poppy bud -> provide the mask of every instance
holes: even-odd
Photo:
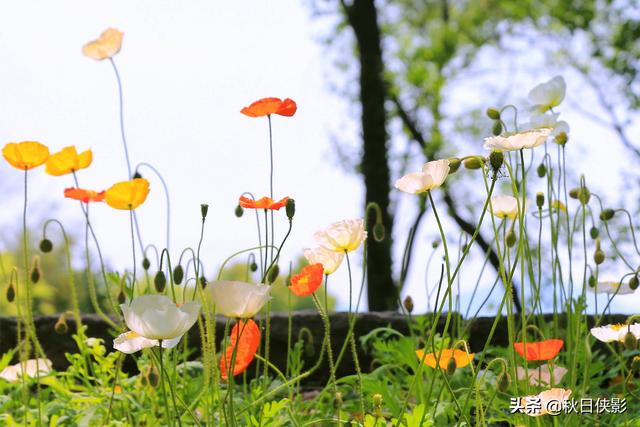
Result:
[[[569,192],[569,196],[574,199],[578,199],[580,190],[580,188],[575,187],[577,188],[572,188]]]
[[[635,356],[632,360],[632,362],[631,367],[633,371],[639,371],[640,369],[640,356]]]
[[[373,231],[373,235],[374,239],[376,242],[380,242],[384,240],[385,236],[385,230],[384,226],[381,222],[377,222],[374,224]]]
[[[201,276],[199,282],[200,280],[201,287],[202,285],[203,290],[205,289],[208,283],[206,278],[204,277],[206,276]]]
[[[201,215],[203,222],[207,216],[208,212],[209,205],[207,204],[201,204],[200,209],[201,207]]]
[[[275,263],[269,270],[267,274],[267,282],[270,284],[274,283],[277,279],[280,272],[279,266]]]
[[[537,175],[541,178],[545,176],[546,174],[546,167],[544,163],[541,163],[537,168]]]
[[[51,251],[53,247],[52,242],[48,239],[44,238],[46,239],[41,240],[39,247],[40,249],[43,253],[47,253]]]
[[[414,308],[414,305],[413,300],[410,295],[407,295],[404,300],[403,303],[404,307],[407,311],[408,313],[412,313]]]
[[[538,208],[542,208],[544,205],[545,197],[543,193],[542,192],[538,192],[536,195],[536,205]]]
[[[142,178],[142,176],[139,172],[139,171],[136,170],[132,178],[133,179],[137,179]]]
[[[498,388],[501,392],[505,392],[509,389],[510,383],[509,377],[507,373],[504,373],[499,377],[498,382]]]
[[[564,132],[560,132],[559,134],[555,136],[555,142],[563,146],[568,142],[568,135]]]
[[[501,121],[497,120],[495,121],[494,122],[492,128],[492,132],[494,136],[497,136],[501,134],[502,130],[502,125]]]
[[[437,239],[433,241],[431,245],[433,249],[437,248],[439,246],[440,242],[440,241],[441,240]]]
[[[606,257],[604,251],[603,251],[600,249],[599,249],[594,252],[594,262],[598,265],[602,264],[605,260]]]
[[[580,189],[578,196],[579,201],[584,205],[588,204],[591,196],[591,194],[587,187],[584,187]]]
[[[241,205],[237,205],[235,209],[235,216],[239,218],[243,216],[244,212],[244,210]]]
[[[503,164],[504,160],[504,154],[500,151],[492,151],[489,156],[489,162],[493,171],[497,173],[499,171]]]
[[[150,267],[150,263],[149,259],[145,257],[142,261],[142,266],[145,271],[149,271],[148,270]]]
[[[66,334],[68,331],[68,326],[66,321],[66,317],[64,313],[62,313],[59,317],[55,325],[54,326],[54,330],[57,334],[62,335]]]
[[[287,199],[287,201],[285,205],[285,209],[287,217],[290,220],[294,217],[295,213],[295,200],[293,199]]]
[[[374,409],[378,409],[378,411],[381,407],[383,399],[383,396],[379,393],[377,393],[372,396],[373,404]]]
[[[482,163],[483,165],[482,159],[478,156],[472,156],[474,157],[469,157],[464,160],[463,163],[466,169],[473,170],[479,169],[482,168]]]
[[[637,274],[633,276],[632,276],[628,283],[630,289],[634,290],[638,288],[639,283],[639,279]]]
[[[457,365],[455,359],[456,358],[451,357],[448,362],[447,364],[446,371],[448,375],[453,375],[457,367]]]
[[[253,272],[257,271],[258,267],[257,263],[256,262],[252,262],[250,265],[250,270]]]
[[[146,377],[148,384],[152,387],[157,387],[160,381],[160,377],[156,369],[154,368],[150,368],[147,373]]]
[[[455,173],[459,168],[461,164],[461,160],[456,157],[452,157],[447,159],[449,162],[449,174]]]
[[[154,285],[158,293],[162,293],[164,290],[166,286],[166,278],[165,273],[161,270],[159,270],[156,274],[154,278]]]
[[[600,218],[602,221],[606,221],[610,220],[614,217],[615,213],[615,212],[613,209],[607,208],[600,212]]]
[[[7,288],[6,294],[6,298],[9,303],[12,303],[15,299],[15,289],[13,283],[10,283],[8,287]]]
[[[315,350],[313,338],[313,334],[309,331],[306,335],[308,337],[306,338],[304,348],[305,356],[309,358],[313,357],[315,353]]]
[[[624,341],[624,345],[627,350],[632,350],[636,349],[637,345],[637,340],[634,334],[630,331],[629,331],[625,334]]]
[[[510,248],[514,246],[517,240],[516,236],[513,230],[509,230],[507,233],[505,240],[506,241],[506,245]]]
[[[496,109],[491,107],[486,109],[486,114],[490,119],[495,120],[500,120],[501,114],[500,116],[500,112]]]
[[[588,279],[588,285],[592,288],[596,287],[597,281],[595,277],[596,276],[590,275]]]
[[[126,302],[126,297],[124,291],[121,290],[118,294],[117,296],[117,300],[119,304],[122,304]]]
[[[590,231],[590,235],[592,239],[594,239],[598,238],[599,234],[599,232],[598,228],[594,227],[591,227]]]
[[[32,283],[35,284],[39,282],[40,276],[40,270],[39,270],[37,258],[34,261],[34,266],[30,274],[30,278]]]
[[[179,264],[174,268],[173,273],[173,280],[176,285],[182,284],[181,283],[184,277],[184,272],[183,267]]]
[[[342,393],[338,391],[339,392],[335,392],[334,397],[334,407],[339,409],[340,408],[341,408],[343,404]]]

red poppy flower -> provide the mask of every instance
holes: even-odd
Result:
[[[240,112],[245,115],[251,117],[256,117],[269,116],[273,114],[276,114],[284,116],[293,116],[297,110],[297,106],[295,102],[289,98],[282,100],[280,98],[268,97],[269,98],[264,98],[254,102],[247,107],[244,107]]]
[[[324,271],[324,267],[320,262],[304,267],[298,275],[294,275],[291,279],[291,284],[289,288],[294,294],[301,297],[313,294],[320,286],[322,282]]]
[[[560,339],[551,339],[539,342],[529,342],[525,343],[519,342],[514,343],[514,348],[522,357],[526,357],[526,360],[531,361],[539,361],[550,360],[556,356],[564,345],[564,341]]]
[[[264,197],[260,199],[255,200],[242,196],[239,200],[240,206],[244,208],[255,209],[263,209],[278,210],[287,204],[288,197],[285,197],[277,202],[272,199],[268,197]]]
[[[92,190],[88,190],[80,188],[68,188],[64,190],[64,197],[73,199],[81,201],[85,203],[94,202],[99,202],[103,201],[104,197],[105,191],[97,192]]]
[[[258,349],[260,342],[260,331],[258,325],[251,319],[246,320],[241,320],[235,324],[231,331],[231,337],[230,342],[226,349],[225,356],[220,359],[220,368],[222,379],[228,379],[228,366],[231,362],[235,350],[235,357],[233,369],[233,377],[245,371],[252,361]]]

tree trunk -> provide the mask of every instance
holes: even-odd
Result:
[[[386,126],[387,113],[385,109],[386,89],[383,73],[383,64],[380,29],[377,20],[377,12],[374,0],[354,0],[350,5],[343,3],[349,23],[353,30],[356,38],[360,64],[360,98],[362,109],[361,121],[362,125],[363,151],[361,167],[366,191],[366,205],[372,202],[377,203],[381,209],[386,238],[381,242],[375,242],[372,238],[368,240],[367,255],[367,286],[369,311],[397,310],[398,292],[392,277],[392,262],[391,258],[393,218],[389,211],[390,175],[387,153],[387,144],[388,136]]]

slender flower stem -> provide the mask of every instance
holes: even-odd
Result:
[[[165,412],[169,426],[173,426],[173,423],[170,409],[166,393],[165,386],[165,379],[163,361],[163,353],[162,348],[163,340],[159,340],[159,358],[160,380],[160,384],[163,401],[165,409]]]
[[[131,294],[129,304],[135,296],[136,272],[136,252],[135,243],[134,226],[133,211],[134,210],[130,209],[130,230],[131,234],[132,252],[133,266],[132,279]]]
[[[132,175],[131,166],[125,133],[124,123],[123,102],[123,92],[121,79],[117,68],[113,58],[108,58],[111,64],[114,71],[117,83],[118,88],[119,102],[119,116],[121,136],[124,149],[127,166],[128,174],[128,179],[131,179]]]
[[[362,374],[360,366],[359,359],[357,352],[357,348],[354,333],[349,334],[350,346],[354,363],[354,365],[358,379],[359,400],[362,417],[364,419],[365,412],[364,405],[363,389],[362,380]],[[351,312],[352,296],[352,289],[353,285],[352,280],[352,275],[350,261],[348,252],[345,249],[345,257],[347,262],[349,281],[349,316],[356,316]]]
[[[326,346],[328,358],[330,375],[329,381],[329,385],[332,386],[334,394],[334,398],[337,396],[338,392],[335,373],[336,368],[334,364],[333,353],[331,342],[330,321],[328,315],[324,312],[318,299],[315,293],[312,295],[312,299],[322,319],[324,327],[325,337],[324,341],[323,346],[327,345]]]

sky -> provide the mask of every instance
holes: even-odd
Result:
[[[300,256],[304,247],[314,247],[313,232],[341,219],[361,217],[364,190],[360,178],[341,169],[331,138],[334,134],[353,146],[359,139],[357,115],[351,102],[329,88],[340,76],[326,76],[332,70],[325,46],[318,42],[318,26],[304,2],[138,1],[87,2],[30,0],[6,5],[0,17],[0,50],[3,64],[0,68],[0,141],[37,140],[49,146],[52,152],[69,145],[93,150],[94,164],[79,173],[80,186],[100,190],[128,177],[120,133],[117,86],[111,64],[83,57],[80,48],[110,26],[125,32],[122,50],[115,58],[123,83],[125,132],[133,165],[145,162],[158,169],[169,186],[171,205],[171,253],[175,260],[184,246],[197,246],[200,229],[200,203],[210,204],[202,250],[207,276],[212,277],[226,256],[257,244],[255,218],[247,212],[241,219],[233,216],[239,195],[248,190],[258,197],[268,195],[268,120],[245,117],[238,110],[260,98],[269,96],[293,98],[299,106],[295,117],[273,117],[275,197],[293,196],[297,209],[293,230],[281,257],[287,262]],[[73,233],[81,237],[83,220],[78,205],[62,198],[63,190],[73,184],[71,177],[49,177],[40,168],[29,175],[30,226],[37,227],[49,216],[60,218]],[[109,266],[117,270],[132,268],[128,214],[103,206],[91,207],[92,220]],[[148,201],[137,211],[144,243],[164,246],[165,199],[159,179],[142,169],[152,188]],[[22,174],[0,161],[0,189],[6,195],[0,237],[9,241],[20,221]],[[436,227],[429,218],[424,224],[411,276],[402,295],[412,294],[418,312],[428,308],[424,294],[424,268]],[[610,134],[590,125],[570,110],[563,118],[570,119],[575,139],[611,138]],[[342,268],[331,278],[332,292],[338,296],[338,309],[348,307],[347,269]],[[611,145],[593,144],[597,165],[614,165],[625,153]],[[397,229],[405,234],[413,200],[399,195],[402,210]],[[277,215],[277,233],[281,237],[287,229],[284,210]],[[585,165],[597,181],[611,179],[603,170]],[[456,87],[454,99],[468,102],[467,87]],[[635,296],[615,308],[628,310],[639,301]],[[522,97],[528,91],[531,76],[518,90]],[[470,284],[463,285],[463,299],[467,297]],[[355,267],[354,282],[360,282],[359,269]],[[359,252],[352,260],[360,267]],[[540,74],[540,81],[553,76]]]

